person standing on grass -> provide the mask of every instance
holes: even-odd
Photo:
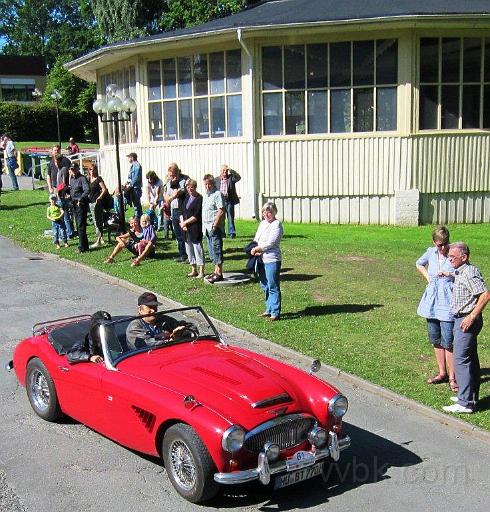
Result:
[[[232,239],[236,237],[235,216],[235,207],[239,202],[235,184],[241,180],[241,176],[237,172],[229,168],[227,164],[222,164],[220,174],[216,179],[216,187],[219,189],[223,196],[227,220],[227,236]]]
[[[223,197],[220,191],[216,188],[214,177],[210,174],[206,174],[203,179],[204,189],[202,208],[202,221],[203,235],[206,237],[210,259],[214,264],[214,272],[204,278],[211,284],[224,280],[223,273],[223,241],[225,214]]]
[[[134,209],[134,213],[139,219],[142,214],[141,198],[142,194],[142,165],[138,162],[136,153],[132,152],[127,155],[128,160],[130,164],[130,168],[126,185],[126,189],[129,190],[132,204]]]
[[[5,134],[2,138],[3,145],[5,154],[6,164],[9,174],[13,190],[18,192],[19,188],[17,177],[15,171],[19,166],[17,159],[17,150],[14,143],[9,136],[10,135]]]
[[[463,242],[457,242],[450,245],[448,256],[451,263],[455,270],[455,278],[453,290],[452,307],[455,319],[454,326],[454,357],[455,373],[459,388],[457,397],[451,397],[456,403],[442,408],[447,412],[456,413],[473,413],[479,398],[480,376],[480,366],[477,349],[477,338],[483,326],[482,312],[490,298],[490,293],[478,268],[470,264],[469,260],[470,252],[469,247]]]
[[[252,256],[262,256],[262,262],[259,262],[258,267],[259,278],[261,287],[265,294],[265,310],[260,316],[267,318],[270,322],[280,320],[281,306],[280,273],[282,257],[280,247],[280,242],[283,236],[283,230],[281,222],[276,218],[277,212],[277,208],[275,204],[271,202],[266,202],[262,208],[262,215],[263,219],[259,225],[254,240],[258,244],[250,250]]]
[[[449,232],[445,226],[437,226],[432,232],[433,246],[428,248],[425,252],[416,262],[416,268],[428,282],[418,307],[417,312],[421,317],[426,318],[429,341],[433,346],[438,367],[438,374],[428,379],[427,384],[440,384],[448,381],[452,392],[456,392],[458,389],[453,366],[453,336],[454,318],[451,309],[451,304],[454,275],[454,270],[449,261],[448,255],[449,247]]]
[[[87,226],[88,198],[90,190],[87,178],[81,174],[78,164],[74,163],[70,168],[70,192],[78,230],[78,236],[79,240],[78,251],[82,253],[89,251],[89,244],[86,230]]]
[[[54,145],[51,151],[52,157],[50,161],[47,166],[46,176],[46,180],[48,188],[49,194],[56,193],[57,185],[57,176],[60,166],[56,164],[56,160],[61,156],[61,167],[66,167],[67,173],[71,165],[71,160],[61,154],[61,149],[59,145]],[[66,214],[66,208],[65,211]]]
[[[59,200],[59,204],[64,211],[64,222],[67,235],[69,239],[73,238],[74,232],[73,222],[70,214],[71,202],[69,198],[69,179],[70,181],[69,170],[71,164],[66,165],[65,158],[60,155],[62,154],[57,154],[54,160],[54,165],[53,169],[57,171],[53,181],[56,184],[54,193],[57,193]]]
[[[69,144],[67,148],[68,154],[73,155],[79,154],[80,152],[79,146],[76,143],[74,138],[70,136],[69,140]]]
[[[103,220],[104,210],[103,202],[108,194],[107,188],[101,176],[99,176],[97,165],[93,164],[89,168],[89,186],[90,190],[89,195],[89,205],[94,223],[96,238],[96,242],[89,247],[96,248],[104,244],[103,235],[104,224]]]
[[[60,239],[64,242],[64,247],[68,247],[67,239],[67,235],[63,218],[64,214],[63,209],[58,206],[57,201],[57,197],[54,193],[50,197],[50,204],[47,209],[47,218],[51,221],[52,225],[52,231],[53,243],[57,249],[60,249]]]

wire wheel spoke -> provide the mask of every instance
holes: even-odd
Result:
[[[43,373],[37,370],[33,374],[32,379],[32,383],[31,387],[33,399],[37,408],[45,410],[49,406],[50,394],[48,384],[46,379]]]
[[[194,459],[187,445],[181,441],[176,441],[171,445],[170,455],[172,471],[176,479],[181,486],[187,490],[193,489],[196,479],[196,468]]]

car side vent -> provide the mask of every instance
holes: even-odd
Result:
[[[292,400],[288,393],[284,393],[271,397],[270,397],[252,404],[252,408],[266,408],[275,405],[291,402]]]
[[[138,407],[133,405],[132,408],[135,411],[139,418],[142,422],[147,430],[151,433],[153,430],[156,420],[156,419],[155,415]]]

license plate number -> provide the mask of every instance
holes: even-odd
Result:
[[[321,474],[323,467],[323,461],[313,466],[308,467],[292,472],[286,474],[282,476],[276,477],[274,485],[274,489],[278,489],[301,482],[302,481],[312,478]]]

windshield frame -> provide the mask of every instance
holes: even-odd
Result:
[[[117,371],[117,365],[122,361],[130,357],[143,353],[148,353],[156,349],[162,348],[166,346],[183,343],[193,343],[201,339],[213,339],[226,346],[226,344],[213,322],[203,309],[199,306],[188,306],[162,310],[155,313],[150,313],[145,315],[125,316],[120,316],[113,320],[100,325],[100,336],[105,366],[110,370]],[[199,335],[197,338],[188,339],[164,340],[159,344],[142,347],[128,352],[124,352],[117,357],[113,358],[109,349],[108,328],[112,328],[114,333],[118,324],[124,323],[128,324],[135,319],[142,319],[153,316],[157,317],[174,313],[182,313],[185,318],[185,311],[192,311],[200,314],[206,322],[208,327],[214,334]]]

